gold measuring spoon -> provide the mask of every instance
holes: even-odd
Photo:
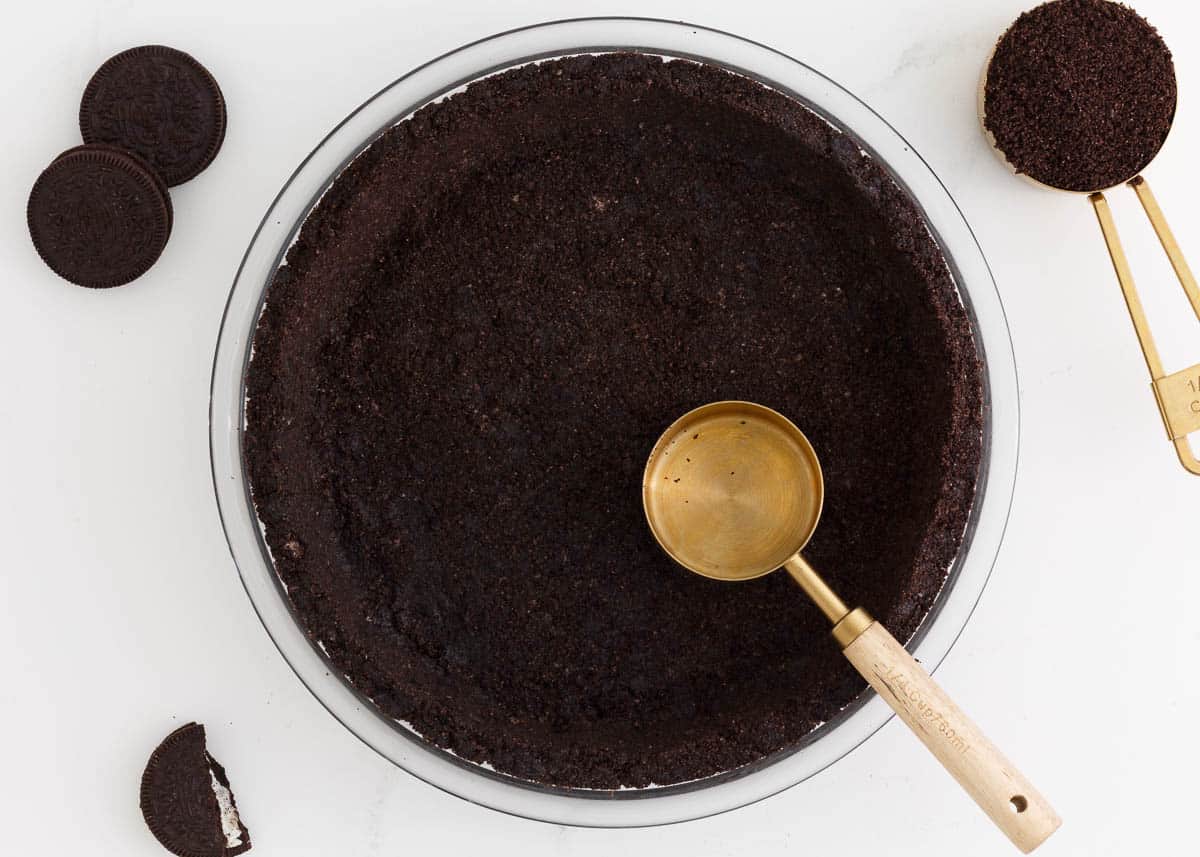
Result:
[[[1097,218],[1152,380],[1152,388],[1169,440],[1173,443],[1182,466],[1190,473],[1200,476],[1200,461],[1189,443],[1188,435],[1200,431],[1200,363],[1168,375],[1162,363],[1107,201],[1103,191],[1125,184],[1134,190],[1198,319],[1200,319],[1200,288],[1147,182],[1140,171],[1136,174],[1125,178],[1110,187],[1079,190],[1057,187],[1025,173],[1022,177],[1042,187],[1074,193],[1087,193]],[[986,63],[978,91],[978,114],[986,137],[994,150],[1011,170],[1012,166],[985,124],[985,89],[994,50]],[[1159,144],[1159,151],[1169,133],[1169,129]],[[1157,155],[1157,151],[1147,160],[1146,165]]]
[[[1026,853],[1039,846],[1062,822],[1045,799],[964,714],[889,632],[860,608],[849,609],[801,555],[817,525],[823,505],[823,478],[817,455],[805,435],[784,416],[764,406],[746,402],[726,401],[709,404],[685,414],[668,428],[654,446],[644,471],[643,504],[651,531],[668,556],[692,572],[722,580],[749,580],[784,567],[833,624],[833,635],[847,658],[1013,843]]]

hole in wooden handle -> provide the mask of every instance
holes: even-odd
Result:
[[[1023,813],[1028,807],[1028,800],[1022,795],[1015,795],[1010,798],[1010,803],[1015,813]]]

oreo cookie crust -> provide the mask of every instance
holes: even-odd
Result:
[[[171,201],[161,180],[137,156],[106,146],[81,146],[63,153],[40,174],[31,191],[27,207],[27,223],[34,246],[47,265],[59,275],[78,286],[108,288],[125,284],[144,274],[158,259],[168,240],[173,221]]]
[[[85,143],[103,143],[134,151],[154,167],[170,187],[181,184],[196,176],[212,162],[222,145],[226,127],[226,106],[219,86],[207,69],[187,53],[158,44],[131,48],[108,59],[89,81],[81,102],[79,120],[81,133]]]
[[[143,773],[140,792],[140,806],[145,821],[151,832],[165,848],[180,857],[233,857],[251,849],[249,833],[241,821],[223,768],[207,753],[204,726],[190,723],[169,734],[152,754]]]
[[[749,399],[777,408],[800,424],[820,454],[827,484],[825,513],[807,554],[834,586],[907,640],[933,605],[963,539],[981,459],[982,381],[971,327],[943,257],[913,201],[857,143],[791,98],[718,68],[631,53],[546,61],[487,78],[385,132],[336,179],[307,219],[268,291],[247,376],[246,462],[267,542],[299,623],[366,698],[438,746],[527,781],[593,789],[677,783],[729,771],[795,748],[863,691],[865,684],[839,653],[824,619],[783,574],[735,584],[704,579],[673,566],[651,537],[640,502],[643,465],[657,436],[677,416],[712,399]]]

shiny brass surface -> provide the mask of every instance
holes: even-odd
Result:
[[[677,563],[698,574],[721,580],[749,580],[783,567],[843,635],[854,633],[848,640],[837,639],[845,647],[872,622],[862,609],[851,611],[800,554],[817,527],[823,504],[823,479],[817,454],[801,430],[784,416],[766,406],[740,401],[723,401],[705,405],[682,416],[666,429],[650,453],[643,478],[643,504],[649,527],[660,545]]]
[[[800,554],[796,553],[785,562],[784,567],[810,598],[832,623],[840,623],[850,612],[844,603],[828,586],[815,570]]]
[[[844,649],[852,643],[876,621],[862,608],[856,608],[844,616],[834,627],[832,632],[836,642]]]
[[[726,580],[748,580],[778,569],[807,543],[819,520],[823,501],[823,479],[814,449],[799,429],[776,411],[752,403],[729,401],[710,404],[688,413],[668,427],[651,452],[643,478],[643,503],[651,530],[661,546],[680,565],[705,576]]]
[[[1149,372],[1156,401],[1168,435],[1184,468],[1193,474],[1200,475],[1200,462],[1191,447],[1187,435],[1200,430],[1200,365],[1168,375],[1163,366],[1106,198],[1098,192],[1088,196],[1094,209]],[[1139,176],[1129,182],[1137,194],[1196,314],[1200,319],[1200,290],[1147,183]]]
[[[1134,190],[1181,284],[1198,319],[1200,319],[1200,288],[1146,180],[1139,175],[1128,183]]]
[[[1189,368],[1154,381],[1153,386],[1170,440],[1181,439],[1194,432],[1200,431],[1200,363]]]
[[[1108,203],[1103,193],[1098,192],[1090,195],[1089,200],[1092,204],[1098,221],[1141,348],[1151,377],[1155,379],[1163,376],[1165,372],[1143,307]]]

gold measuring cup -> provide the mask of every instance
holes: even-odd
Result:
[[[1075,193],[1087,193],[1096,215],[1152,380],[1151,384],[1166,431],[1184,468],[1192,474],[1200,475],[1200,460],[1191,447],[1187,436],[1200,430],[1200,363],[1168,375],[1162,363],[1108,204],[1103,191],[1112,188],[1095,188],[1083,191],[1056,187],[1023,173],[1024,178],[1043,187]],[[1126,184],[1134,190],[1199,321],[1200,319],[1200,288],[1148,184],[1139,172],[1116,183],[1112,187]],[[978,113],[985,136],[1007,166],[1012,169],[995,139],[984,124],[986,82],[991,63],[989,55],[978,90]],[[1157,155],[1157,150],[1142,169]]]
[[[1012,842],[1028,854],[1060,826],[1062,820],[1037,790],[976,727],[886,629],[860,608],[849,609],[801,555],[818,523],[823,503],[823,478],[817,454],[803,433],[784,416],[766,407],[748,402],[722,401],[693,410],[669,426],[651,451],[643,477],[643,504],[652,535],[671,558],[692,572],[722,580],[749,580],[783,567],[833,624],[833,635],[846,657]]]

